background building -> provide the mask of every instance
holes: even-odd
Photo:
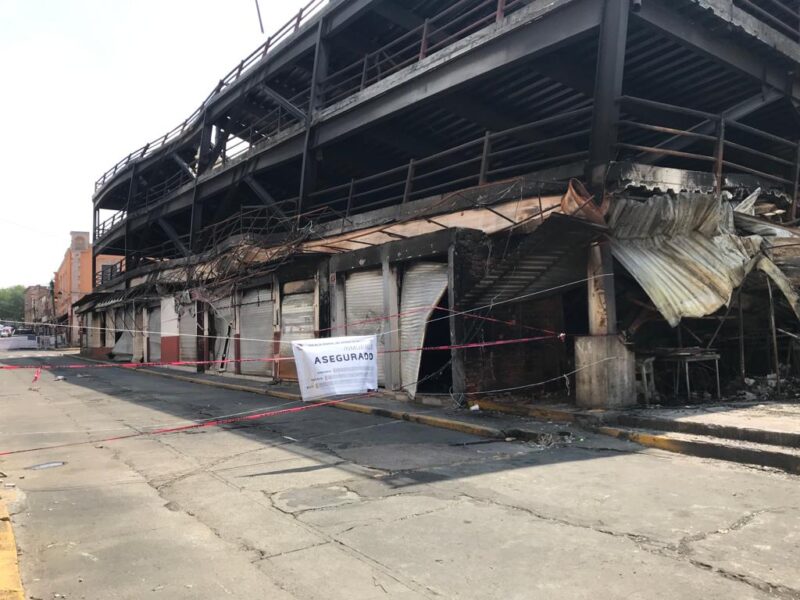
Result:
[[[53,295],[55,310],[55,322],[68,327],[58,329],[62,342],[70,345],[79,343],[78,330],[78,324],[74,316],[72,305],[77,302],[86,294],[91,292],[95,283],[92,271],[92,249],[89,232],[70,231],[71,242],[58,269],[54,274],[53,287]],[[117,262],[118,258],[100,255],[95,260],[100,266]]]
[[[24,299],[24,319],[26,327],[32,327],[33,324],[51,321],[53,312],[52,309],[52,299],[49,286],[37,285],[26,287]]]

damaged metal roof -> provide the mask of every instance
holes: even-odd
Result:
[[[759,249],[761,239],[757,236],[741,238],[733,230],[733,212],[730,204],[721,202],[714,194],[684,194],[674,197],[667,195],[653,197],[644,202],[623,198],[616,198],[609,215],[609,225],[612,232],[611,245],[614,256],[638,282],[670,325],[675,327],[683,317],[701,317],[712,313],[729,302],[734,289],[742,283],[748,264]]]

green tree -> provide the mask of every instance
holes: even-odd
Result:
[[[24,299],[25,287],[21,285],[0,289],[0,320],[24,321]]]

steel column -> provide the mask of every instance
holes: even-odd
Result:
[[[457,312],[460,307],[457,300],[460,287],[456,275],[457,271],[456,261],[458,257],[455,244],[451,243],[448,249],[448,297],[450,342],[453,347],[464,343],[463,317],[458,317]],[[452,392],[458,404],[462,404],[466,388],[466,373],[463,349],[453,348],[451,354]]]
[[[599,43],[595,76],[593,117],[589,160],[587,167],[587,179],[592,190],[596,192],[603,189],[608,165],[613,160],[617,138],[617,123],[619,119],[619,106],[616,98],[622,95],[622,91],[630,0],[605,0],[600,28]]]
[[[318,23],[314,62],[311,79],[309,105],[306,117],[306,127],[300,179],[298,206],[298,219],[303,210],[304,203],[315,184],[316,178],[316,158],[314,154],[317,143],[317,136],[312,123],[313,115],[321,98],[321,82],[327,76],[328,66],[328,53],[325,38],[327,28],[326,19],[322,18]]]

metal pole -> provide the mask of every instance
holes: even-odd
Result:
[[[419,60],[421,60],[426,57],[428,46],[428,37],[429,23],[429,19],[426,18],[423,25],[422,33],[422,37],[420,49]]]
[[[773,357],[776,374],[776,392],[779,396],[781,392],[780,377],[780,367],[779,362],[777,341],[773,294],[770,280],[767,276],[767,284],[770,306],[770,324],[773,349]]]
[[[744,337],[743,309],[742,304],[742,291],[740,287],[738,295],[738,315],[739,335],[740,373],[742,381],[744,381],[746,374],[745,354]]]
[[[497,4],[496,17],[496,22],[500,22],[504,18],[505,14],[505,10],[506,0],[498,0]]]
[[[489,156],[491,152],[491,135],[489,131],[485,132],[482,154],[479,179],[479,185],[482,185],[486,183],[489,169]]]
[[[723,182],[722,173],[723,169],[725,134],[725,123],[724,118],[720,117],[717,128],[717,140],[715,152],[715,170],[716,192],[719,199],[721,196]]]
[[[798,189],[800,178],[800,142],[798,142],[796,152],[794,174],[794,184],[790,217],[793,222],[796,218],[798,197]]]
[[[402,203],[406,203],[409,199],[413,186],[413,180],[415,172],[415,163],[414,159],[410,159],[408,167],[406,180],[403,194]]]

